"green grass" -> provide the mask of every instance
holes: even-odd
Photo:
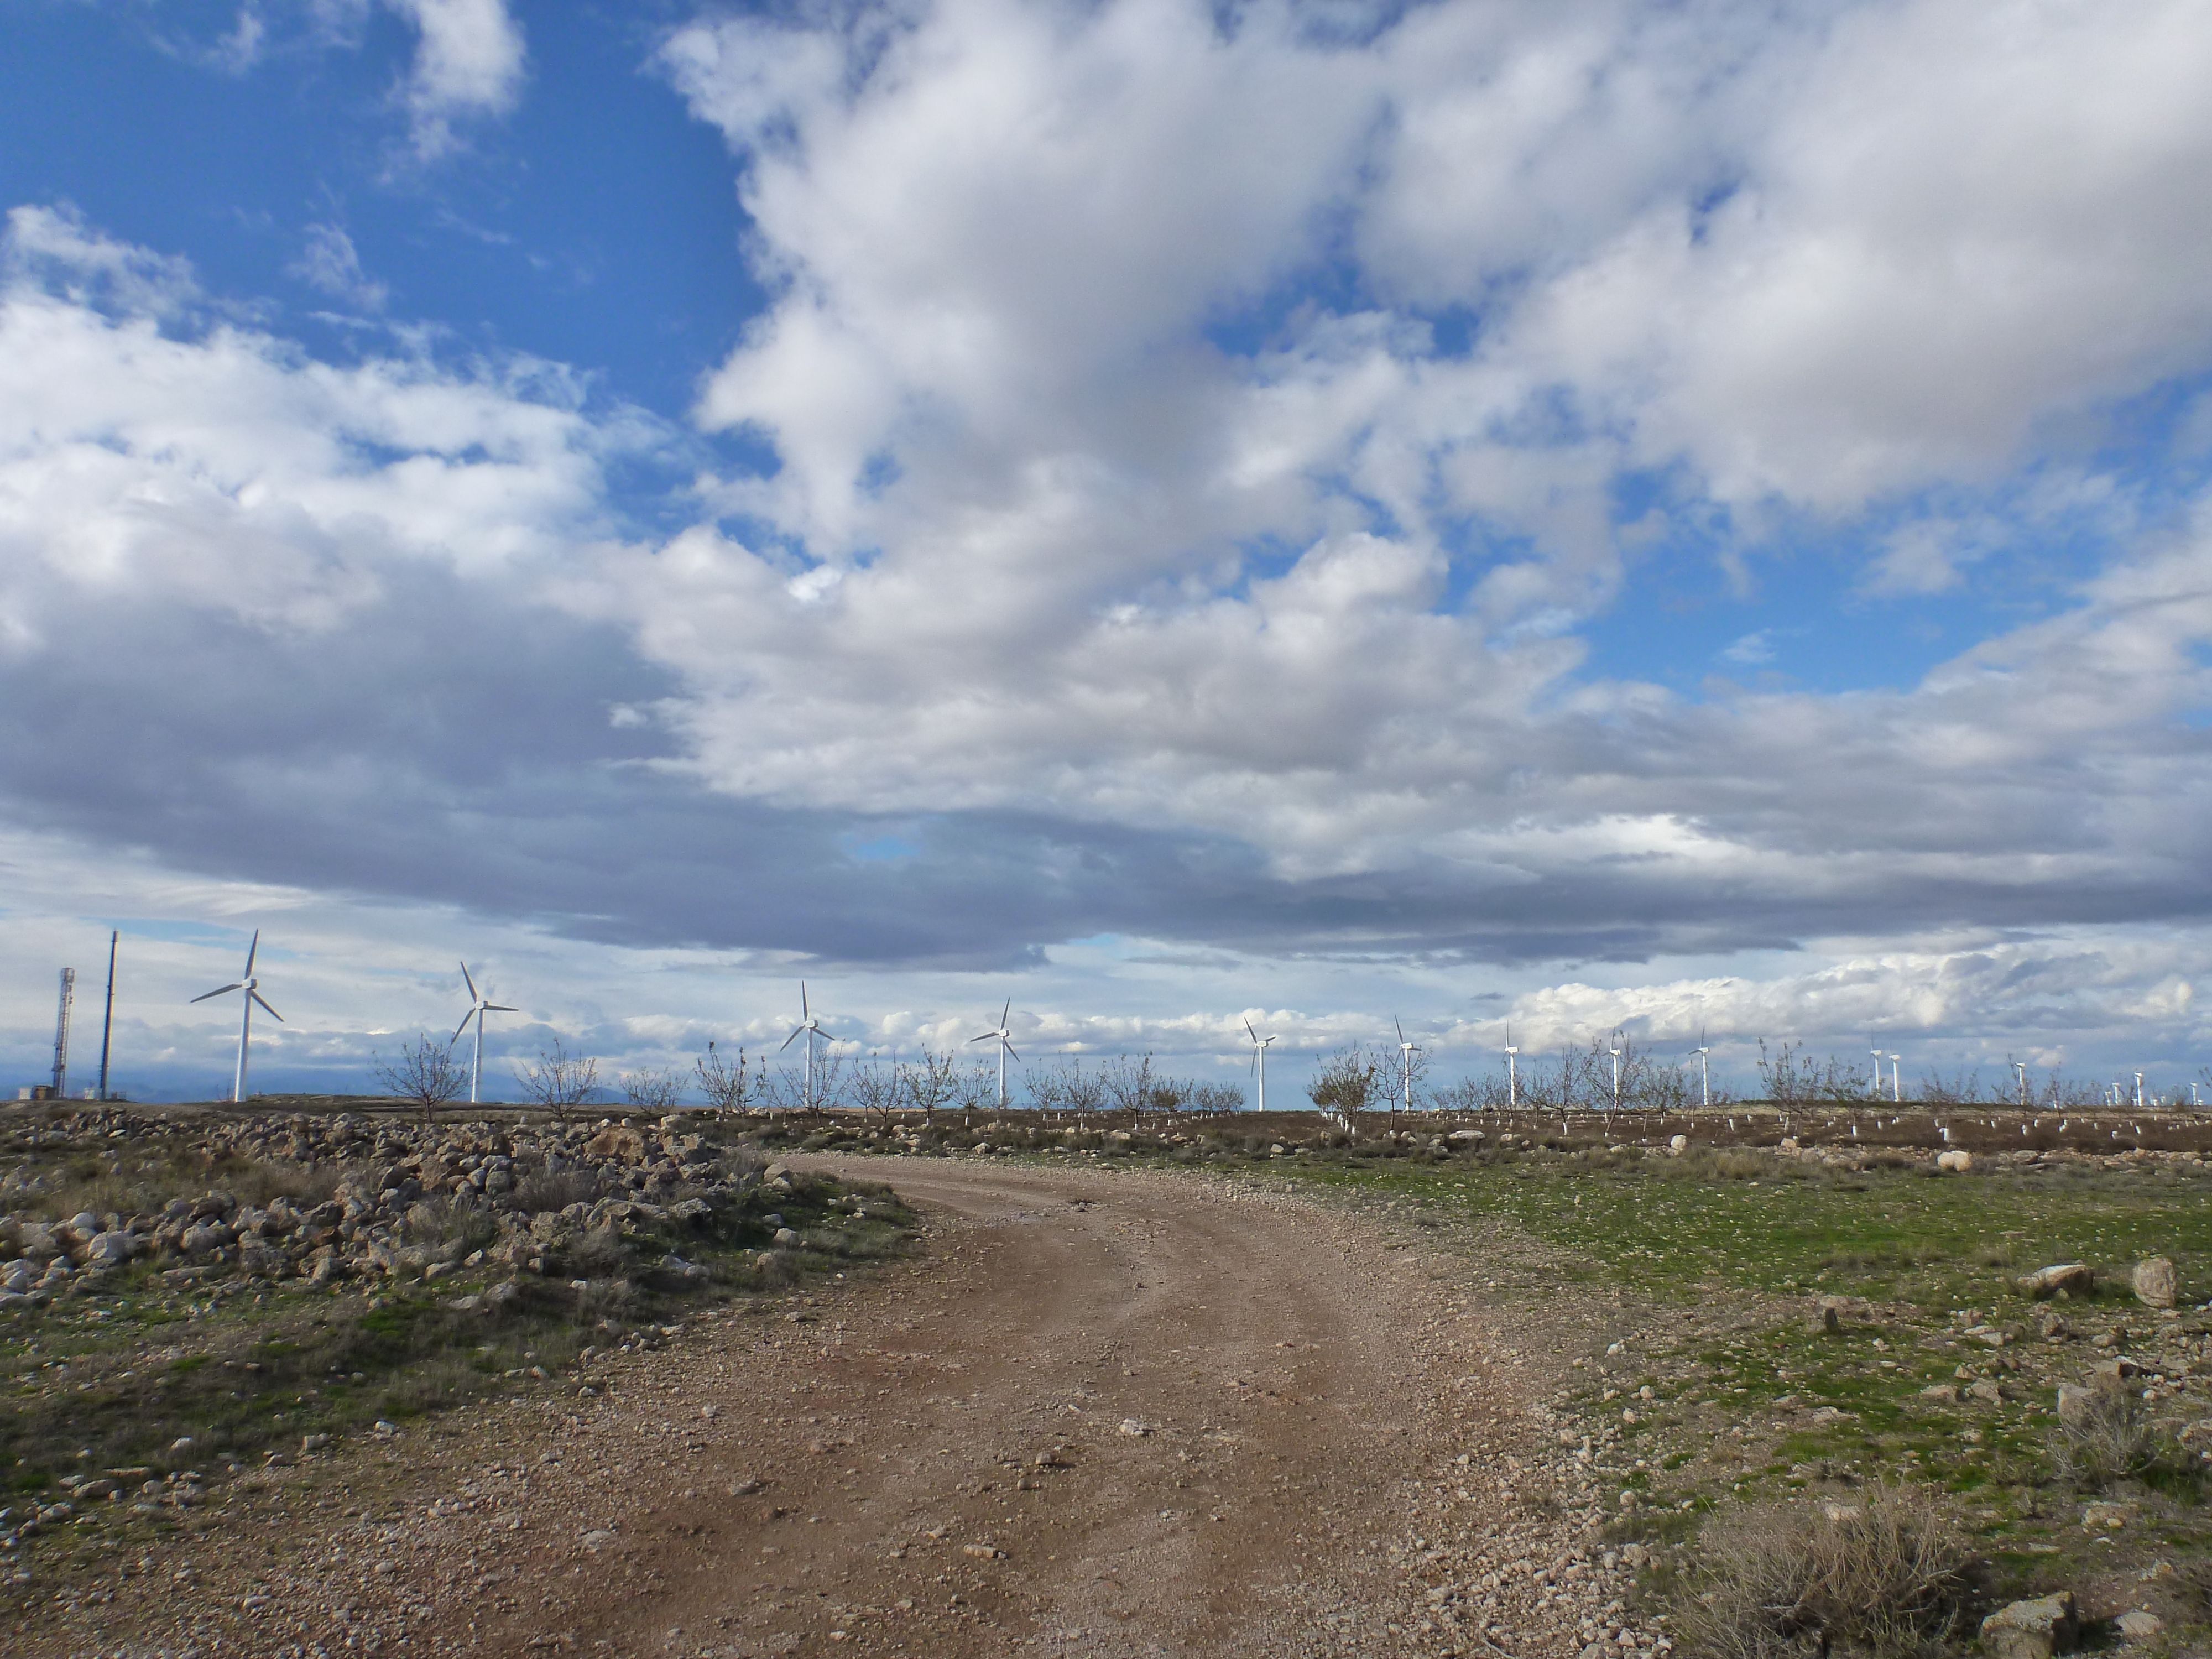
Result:
[[[1911,1168],[1843,1175],[1743,1153],[1645,1159],[1598,1156],[1507,1158],[1488,1164],[1273,1162],[1268,1170],[1313,1182],[1420,1200],[1465,1218],[1502,1219],[1580,1260],[1589,1276],[1620,1282],[1647,1295],[1686,1299],[1711,1283],[1775,1294],[1826,1292],[1944,1308],[2008,1293],[2005,1278],[2050,1262],[2085,1259],[2106,1272],[2101,1297],[2131,1302],[2112,1273],[2150,1254],[2173,1257],[2185,1291],[2212,1279],[2212,1176],[2156,1170],[2118,1171],[2080,1167],[1942,1178]]]

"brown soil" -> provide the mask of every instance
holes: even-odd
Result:
[[[666,1349],[592,1364],[588,1386],[476,1411],[234,1483],[204,1531],[36,1608],[7,1643],[12,1654],[455,1653],[1287,1655],[1577,1653],[1595,1631],[1617,1653],[1595,1565],[1568,1566],[1582,1522],[1559,1509],[1540,1470],[1564,1324],[1510,1324],[1468,1293],[1468,1267],[1393,1240],[1359,1216],[1212,1178],[927,1160],[811,1160],[864,1181],[889,1181],[930,1218],[917,1259],[836,1285],[698,1320]],[[1443,1612],[1445,1582],[1472,1583],[1487,1565],[1498,1576],[1468,1591],[1468,1621]],[[1528,1580],[1528,1618],[1509,1627],[1498,1577]]]

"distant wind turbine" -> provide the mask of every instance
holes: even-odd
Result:
[[[2020,1104],[2024,1109],[2028,1105],[2027,1085],[2025,1063],[2014,1061],[2014,1065],[2018,1079]]]
[[[1901,1103],[1901,1074],[1899,1070],[1900,1054],[1893,1052],[1888,1057],[1891,1062],[1893,1103]]]
[[[471,1104],[478,1103],[484,1014],[492,1012],[520,1012],[510,1006],[490,1004],[475,986],[464,960],[459,965],[473,1006],[455,1030],[453,1041],[474,1021],[476,1027],[471,1085]]]
[[[242,1014],[234,1086],[234,1103],[242,1103],[246,1097],[252,1008],[257,1004],[283,1024],[282,1016],[261,997],[253,971],[258,949],[258,928],[255,929],[240,980],[190,1000],[195,1004],[234,991],[243,992]]]
[[[998,1064],[998,1108],[1002,1113],[1006,1109],[1007,1099],[1006,1062],[1009,1054],[1018,1060],[1018,1054],[1012,1048],[1009,1020],[1012,1002],[1009,997],[1002,1009],[1001,1020],[997,1027],[969,1040],[970,1044],[995,1039],[999,1046]]]
[[[805,983],[802,981],[802,1024],[793,1030],[779,1048],[779,1053],[788,1047],[790,1042],[804,1035],[805,1038],[803,1098],[805,1109],[811,1114],[814,1109],[815,1072],[814,1045],[817,1036],[829,1042],[828,1034],[822,1029],[818,1017],[811,1015]]]
[[[1623,1049],[1617,1048],[1608,1048],[1613,1061],[1613,1106],[1617,1112],[1620,1107],[1621,1085],[1621,1073],[1620,1063]]]
[[[1705,1032],[1701,1029],[1701,1045],[1694,1050],[1700,1061],[1701,1082],[1701,1103],[1704,1107],[1710,1108],[1709,1047],[1705,1045]]]
[[[1258,1110],[1265,1112],[1265,1086],[1264,1060],[1267,1048],[1277,1038],[1273,1033],[1263,1038],[1257,1034],[1248,1018],[1244,1024],[1254,1047],[1252,1066],[1258,1083]]]
[[[1422,1049],[1405,1038],[1401,1024],[1394,1014],[1394,1025],[1397,1033],[1401,1059],[1401,1076],[1403,1089],[1404,1109],[1409,1115],[1412,1109],[1411,1085],[1412,1058]]]
[[[1870,1092],[1872,1097],[1878,1099],[1881,1077],[1882,1068],[1883,1051],[1877,1048],[1870,1051],[1875,1061],[1871,1078]]]
[[[1504,1051],[1509,1061],[1509,1111],[1517,1109],[1517,1073],[1516,1059],[1518,1050],[1512,1042],[1510,1022],[1506,1036],[1508,1040]]]
[[[2139,1071],[2133,1073],[2135,1088],[2134,1092],[2134,1106],[2139,1112],[2144,1106],[2143,1085],[2144,1073]]]

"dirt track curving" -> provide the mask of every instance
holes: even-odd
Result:
[[[289,1651],[530,1653],[1284,1655],[1503,1650],[1486,1639],[1419,1641],[1413,1531],[1453,1504],[1436,1479],[1471,1448],[1479,1470],[1528,1434],[1510,1365],[1480,1389],[1438,1373],[1476,1365],[1440,1340],[1433,1286],[1369,1224],[1327,1208],[1212,1180],[945,1161],[822,1160],[860,1180],[888,1180],[931,1218],[921,1257],[845,1287],[696,1325],[675,1348],[594,1369],[605,1393],[518,1402],[349,1454],[334,1467],[248,1476],[210,1534],[24,1632],[24,1652]],[[1492,1498],[1459,1492],[1455,1528],[1471,1531]],[[1532,1637],[1515,1654],[1562,1650]]]

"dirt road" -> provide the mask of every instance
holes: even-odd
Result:
[[[858,1180],[889,1181],[929,1218],[921,1256],[860,1281],[698,1323],[670,1348],[592,1366],[595,1394],[513,1402],[302,1469],[246,1476],[210,1534],[112,1580],[16,1652],[435,1653],[1260,1655],[1504,1651],[1422,1622],[1416,1563],[1443,1514],[1469,1532],[1497,1503],[1487,1468],[1528,1436],[1509,1369],[1478,1388],[1457,1343],[1442,1341],[1437,1283],[1366,1224],[1318,1206],[1209,1180],[942,1160],[830,1163]],[[1478,1492],[1439,1482],[1470,1449]],[[1564,1634],[1512,1645],[1515,1655],[1577,1650]]]

